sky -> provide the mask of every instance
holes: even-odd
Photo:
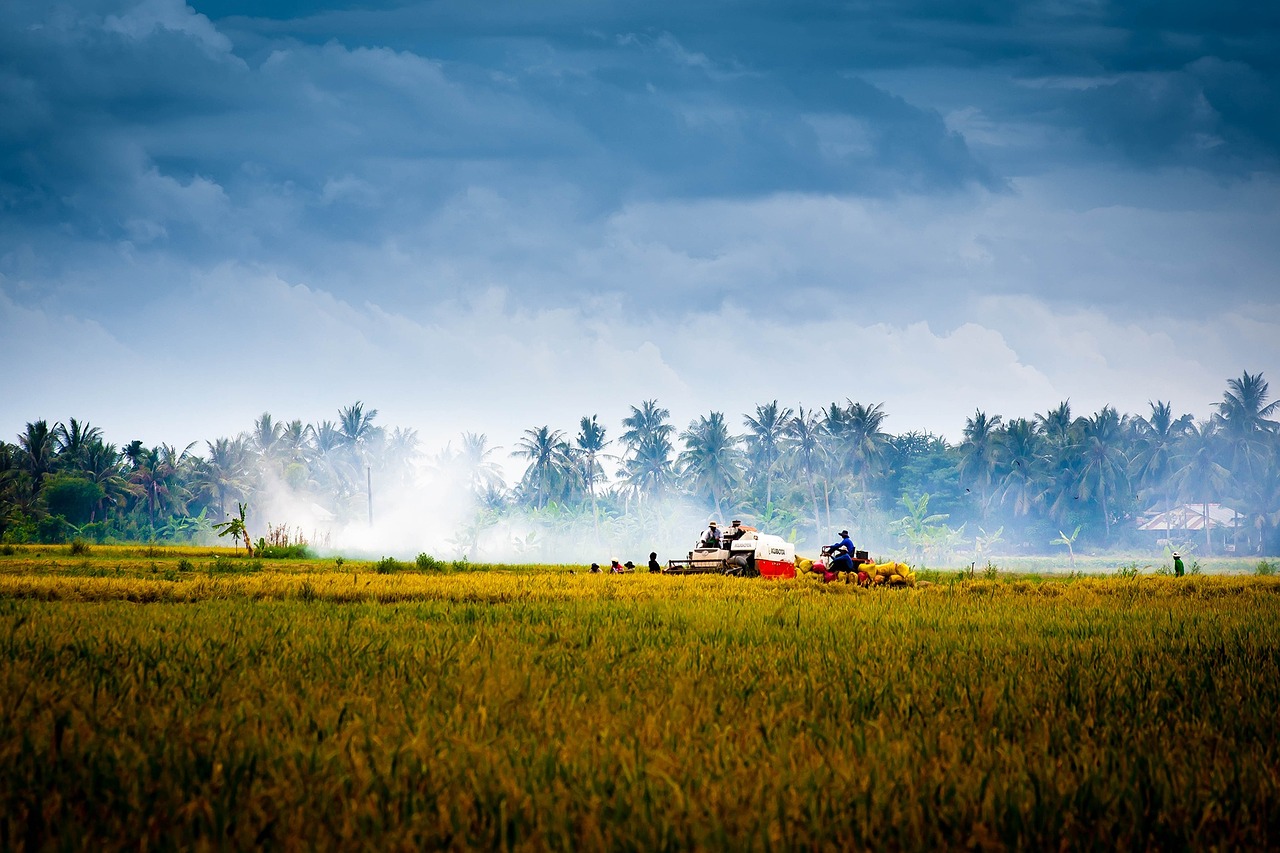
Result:
[[[1232,376],[1262,371],[1280,394],[1280,6],[1248,2],[916,0],[766,0],[624,3],[616,0],[331,2],[215,0],[7,0],[0,10],[0,433],[13,439],[28,420],[88,419],[114,441],[185,444],[245,431],[262,412],[317,423],[357,400],[379,410],[379,424],[416,428],[428,450],[471,430],[510,450],[524,430],[546,425],[573,433],[581,416],[596,414],[615,438],[631,406],[656,398],[680,428],[711,410],[735,422],[761,402],[817,407],[846,400],[883,404],[889,433],[928,430],[957,441],[974,411],[1027,417],[1068,400],[1079,415],[1110,405],[1140,415],[1157,399],[1204,419]]]

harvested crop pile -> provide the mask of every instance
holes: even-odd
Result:
[[[873,563],[865,565],[863,569],[871,579],[872,584],[882,584],[887,583],[893,586],[914,586],[916,581],[914,572],[908,564],[893,561],[882,563]]]

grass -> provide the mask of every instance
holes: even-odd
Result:
[[[1280,695],[1280,579],[1272,577],[1037,577],[1007,573],[969,579],[944,571],[927,590],[866,590],[804,578],[777,583],[708,577],[572,575],[563,567],[501,568],[466,573],[376,572],[376,561],[268,561],[255,572],[207,572],[222,551],[131,556],[97,545],[88,556],[31,551],[0,558],[0,847],[247,846],[577,849],[960,847],[1274,847],[1280,835],[1280,752],[1272,722]]]

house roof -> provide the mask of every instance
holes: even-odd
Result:
[[[1183,504],[1163,512],[1154,508],[1146,512],[1137,525],[1139,530],[1150,531],[1178,530],[1203,531],[1207,523],[1210,529],[1217,528],[1231,528],[1239,526],[1244,523],[1243,517],[1232,508],[1216,503],[1208,503],[1206,516],[1206,504]]]

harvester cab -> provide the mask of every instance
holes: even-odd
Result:
[[[721,547],[694,547],[685,559],[670,559],[664,574],[721,574],[744,577],[794,578],[795,574],[795,554],[794,545],[778,536],[760,533],[748,527],[741,536],[722,543]]]

